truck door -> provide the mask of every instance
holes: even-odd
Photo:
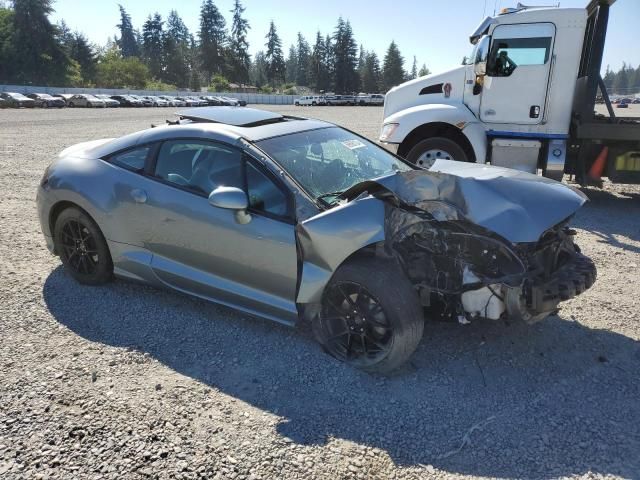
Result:
[[[495,28],[492,34],[492,41],[487,62],[487,73],[484,79],[480,109],[480,117],[483,122],[490,123],[538,124],[543,121],[551,67],[553,59],[553,46],[555,34],[555,26],[551,23],[537,23],[533,24],[500,25]]]

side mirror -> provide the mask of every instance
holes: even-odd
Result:
[[[240,224],[248,224],[251,220],[251,216],[247,211],[249,204],[247,195],[241,188],[233,187],[221,186],[212,191],[209,197],[209,202],[212,206],[223,209],[234,210],[236,221]]]
[[[474,51],[473,63],[474,65],[474,72],[477,77],[483,77],[486,75],[488,54],[489,54],[489,49],[491,42],[491,36],[484,35],[478,42]]]

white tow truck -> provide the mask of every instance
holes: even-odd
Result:
[[[600,75],[609,11],[615,0],[592,0],[586,9],[519,6],[502,10],[500,15],[486,18],[470,37],[474,52],[466,64],[446,72],[418,78],[393,88],[386,94],[383,124],[379,139],[386,147],[414,163],[427,168],[437,159],[487,163],[541,174],[560,181],[564,173],[571,174],[583,185],[607,175],[614,182],[640,183],[640,118],[617,118]],[[609,116],[594,113],[598,89],[606,105]]]

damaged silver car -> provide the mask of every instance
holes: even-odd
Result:
[[[592,285],[597,274],[593,263],[576,247],[568,221],[587,199],[581,192],[557,182],[516,171],[468,163],[436,161],[429,171],[417,169],[357,134],[326,122],[290,117],[254,109],[216,107],[186,110],[177,121],[122,137],[88,142],[68,148],[47,168],[38,190],[37,201],[41,225],[49,249],[60,257],[68,273],[83,284],[98,285],[118,276],[176,290],[291,325],[300,320],[311,322],[317,339],[330,354],[367,371],[388,372],[406,362],[421,340],[426,317],[464,322],[477,318],[537,321],[557,311],[559,303],[580,294]]]

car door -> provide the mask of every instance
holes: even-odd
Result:
[[[537,124],[543,122],[550,73],[553,61],[553,45],[555,34],[555,26],[551,23],[537,23],[533,24],[499,25],[494,29],[487,64],[487,73],[483,80],[480,110],[480,117],[482,121],[489,123]]]
[[[141,241],[152,254],[151,268],[160,280],[173,288],[260,314],[277,320],[294,321],[298,318],[295,300],[297,276],[297,259],[292,196],[280,182],[241,151],[229,145],[202,140],[184,139],[163,142],[158,149],[156,159],[141,189],[144,196]],[[212,206],[208,200],[209,193],[219,186],[234,186],[248,192],[251,221],[245,224],[238,223],[235,211]]]

